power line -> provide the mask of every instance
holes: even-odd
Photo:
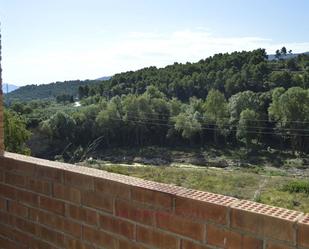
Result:
[[[162,119],[158,119],[154,118],[143,117],[132,115],[129,116],[132,117],[136,118],[136,121],[149,121],[147,120],[154,121],[163,121]],[[277,128],[277,129],[285,131],[308,131],[309,133],[309,129],[293,128]],[[266,130],[272,130],[276,129],[276,127],[258,126],[249,126],[249,128],[252,128]],[[209,122],[205,121],[207,122],[199,122],[203,125],[210,125],[214,124]],[[228,124],[224,124],[223,127],[230,127],[230,125]],[[250,120],[248,119],[247,119],[248,121]],[[126,119],[129,120],[131,119]]]
[[[309,124],[309,121],[292,120],[288,121],[289,120],[283,121],[279,121],[263,119],[245,119],[243,120],[254,121],[262,122],[277,123],[279,122],[284,123],[296,123],[305,124]],[[175,117],[177,116],[173,116],[166,114],[149,113],[147,113],[146,116],[150,115],[155,116],[169,117]],[[228,121],[231,119],[229,118],[219,118],[216,120],[224,121],[224,120]]]
[[[256,134],[275,135],[280,135],[288,137],[296,136],[309,137],[309,134],[287,134],[271,132],[255,131],[245,130],[245,132],[252,134]],[[127,119],[127,120],[120,119],[110,118],[111,120],[120,121],[127,121],[135,123],[152,125],[163,126],[174,128],[175,127],[174,125],[166,124],[151,122],[147,122],[136,120],[131,120]],[[221,131],[221,129],[215,128],[202,127],[199,129],[204,130]],[[230,129],[230,131],[237,131],[237,129]],[[188,125],[187,127],[189,127]]]

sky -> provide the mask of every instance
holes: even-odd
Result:
[[[273,54],[275,50],[284,46],[296,52],[304,52],[309,51],[309,34],[308,30],[309,18],[309,0],[109,0],[0,0],[0,16],[2,40],[2,58],[3,78],[4,82],[17,85],[50,83],[56,81],[94,79],[104,76],[111,76],[116,73],[143,68],[149,66],[163,67],[176,62],[195,62],[218,53],[265,48],[269,54]]]

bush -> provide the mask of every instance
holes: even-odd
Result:
[[[294,181],[290,182],[283,187],[283,190],[292,193],[302,193],[309,194],[309,181]]]

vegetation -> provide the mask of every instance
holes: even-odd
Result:
[[[30,148],[33,155],[45,158],[71,162],[88,162],[88,166],[157,181],[249,199],[264,203],[309,212],[308,196],[309,134],[309,55],[301,55],[285,59],[288,55],[287,49],[281,48],[274,60],[268,60],[264,49],[260,49],[249,52],[236,52],[229,54],[218,54],[196,63],[176,64],[158,69],[154,67],[118,74],[103,82],[79,82],[59,83],[52,85],[22,88],[6,98],[7,110],[5,115],[6,143],[7,150],[28,154]],[[136,167],[146,165],[160,165],[155,167]],[[19,101],[11,100],[20,93]],[[192,167],[198,164],[204,168]]]
[[[57,96],[66,95],[73,96],[73,98],[78,97],[78,88],[81,86],[85,86],[93,84],[98,84],[102,82],[98,80],[84,80],[86,81],[74,80],[76,81],[71,81],[57,82],[49,84],[35,85],[29,85],[21,87],[16,90],[5,95],[5,104],[10,105],[16,101],[22,102],[36,100],[54,100]]]
[[[98,161],[94,162],[89,161],[86,166],[98,168],[110,172],[132,176],[154,181],[181,186],[188,188],[211,192],[259,202],[262,203],[301,211],[306,213],[309,212],[309,202],[308,181],[304,180],[296,180],[292,177],[281,173],[276,170],[257,170],[254,168],[242,168],[229,170],[195,167],[180,167],[138,166],[110,164],[103,163]]]
[[[7,151],[12,151],[23,154],[30,154],[30,150],[26,145],[26,141],[30,138],[31,134],[26,128],[26,124],[24,120],[14,113],[9,111],[4,111],[4,140],[5,146]]]
[[[286,60],[280,59],[269,61],[263,48],[249,52],[236,52],[229,54],[218,54],[196,63],[176,64],[159,69],[152,67],[132,72],[121,73],[102,83],[85,82],[57,83],[53,85],[35,87],[36,91],[31,91],[32,86],[21,88],[18,94],[31,95],[29,99],[45,95],[47,91],[55,91],[58,104],[49,100],[11,103],[9,108],[20,115],[26,120],[27,128],[31,130],[39,137],[48,138],[50,148],[55,148],[53,157],[63,155],[63,151],[73,154],[81,151],[89,151],[89,145],[98,149],[104,149],[122,146],[135,146],[140,147],[153,145],[158,146],[199,146],[214,145],[223,147],[230,146],[238,147],[244,145],[248,153],[257,148],[263,149],[270,148],[293,151],[295,155],[306,155],[309,151],[309,55],[302,55]],[[73,103],[75,94],[77,94],[82,107],[75,107]],[[281,54],[287,49],[281,49]]]

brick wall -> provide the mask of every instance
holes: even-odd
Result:
[[[309,217],[302,213],[240,200],[234,198],[157,183],[81,167],[42,160],[9,153],[0,158],[0,248],[7,249],[50,249],[62,248],[87,249],[210,249],[226,248],[245,249],[309,249]]]

